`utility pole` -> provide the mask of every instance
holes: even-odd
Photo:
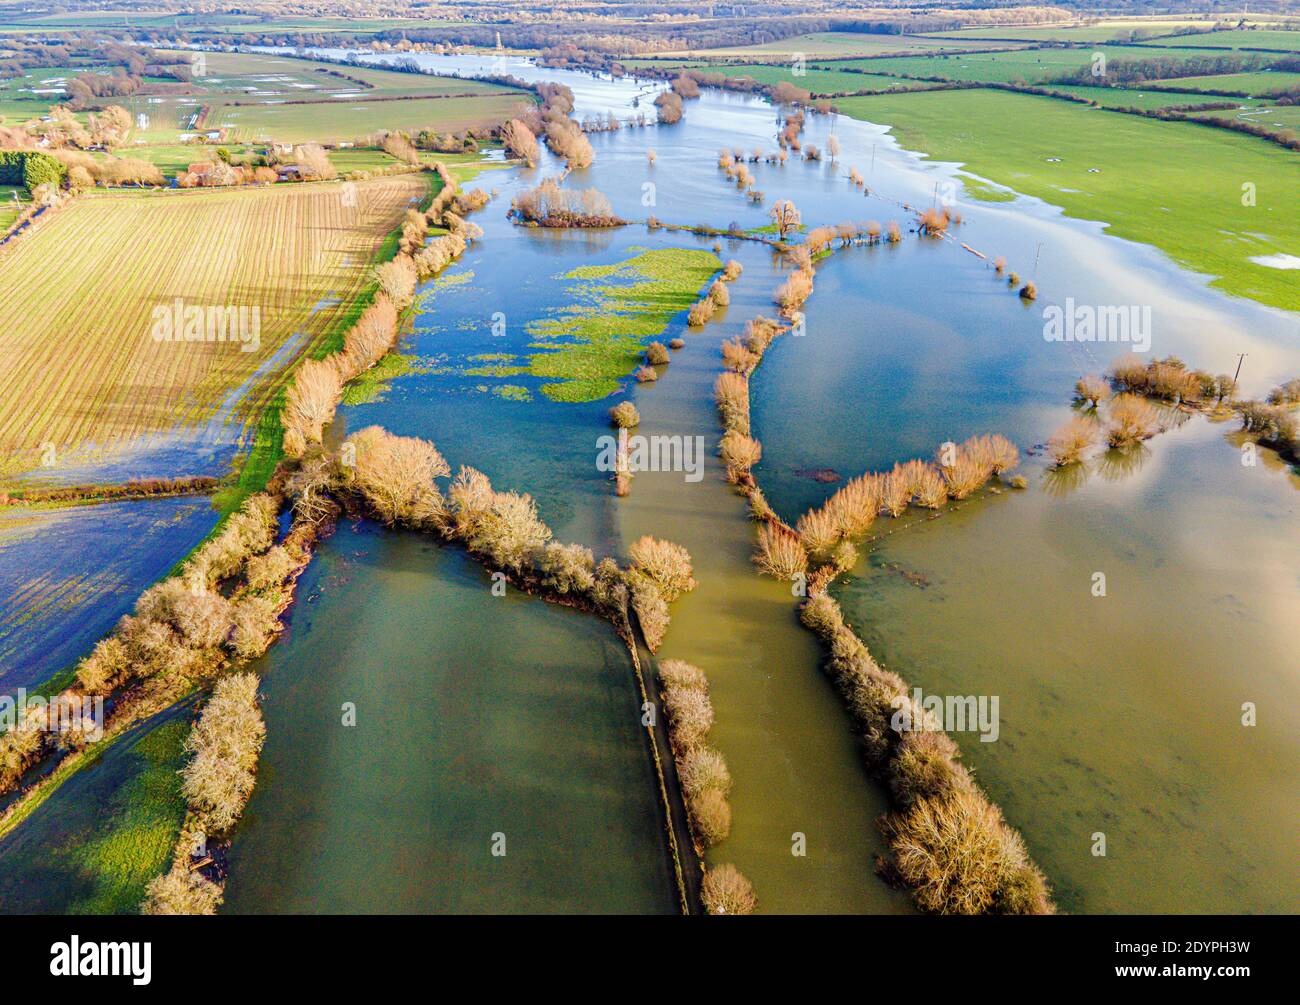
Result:
[[[1036,280],[1036,275],[1041,253],[1042,243],[1041,241],[1037,243],[1035,261],[1032,275]]]
[[[1244,359],[1249,354],[1244,352],[1238,354],[1239,357],[1235,375],[1233,379],[1234,385],[1234,390],[1237,383]]]

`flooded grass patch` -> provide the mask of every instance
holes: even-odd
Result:
[[[619,389],[619,381],[636,368],[645,340],[663,335],[674,316],[688,309],[723,264],[713,252],[697,249],[648,249],[618,263],[578,267],[562,277],[576,282],[569,286],[576,302],[528,326],[529,334],[540,340],[531,347],[542,350],[531,357],[530,374],[556,381],[541,386],[542,394],[554,401],[587,402],[607,396]],[[553,346],[551,340],[564,340]]]
[[[137,913],[147,884],[167,863],[184,814],[178,771],[183,760],[182,745],[189,725],[186,705],[163,716],[160,724],[148,724],[102,751],[95,766],[68,780],[50,799],[36,807],[26,821],[0,841],[0,913],[50,912],[74,914]]]

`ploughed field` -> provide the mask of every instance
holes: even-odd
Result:
[[[10,322],[0,333],[0,381],[11,390],[0,401],[0,473],[10,478],[61,457],[212,419],[237,389],[243,388],[241,414],[257,409],[281,372],[339,321],[340,308],[369,281],[364,268],[406,211],[428,191],[422,175],[403,175],[345,185],[330,183],[243,190],[81,196],[3,251],[0,301],[29,308],[10,311]],[[207,308],[226,308],[227,341],[164,341],[168,315],[175,322],[177,300],[185,308],[204,309],[203,336],[220,334],[219,318],[208,329]]]

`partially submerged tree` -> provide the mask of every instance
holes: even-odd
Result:
[[[787,199],[777,201],[768,214],[777,228],[780,236],[783,240],[801,225],[801,214],[793,202]]]
[[[521,160],[531,167],[536,165],[540,157],[540,150],[536,137],[526,123],[518,119],[512,119],[502,128],[502,139],[507,153],[510,157]]]

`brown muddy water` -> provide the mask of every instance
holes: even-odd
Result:
[[[1082,484],[1031,469],[1029,490],[981,499],[931,521],[922,519],[879,541],[835,594],[876,657],[926,694],[1000,696],[998,739],[983,743],[976,732],[953,733],[980,781],[1025,837],[1034,856],[1053,882],[1060,907],[1076,913],[1290,913],[1300,899],[1294,858],[1299,824],[1294,771],[1300,757],[1300,693],[1296,641],[1300,615],[1300,482],[1274,462],[1246,468],[1227,425],[1196,418],[1148,443],[1138,465],[1111,458],[1092,464]],[[1254,707],[1255,725],[1243,725],[1244,706]],[[1097,574],[1104,575],[1105,596],[1093,595]]]
[[[725,757],[733,778],[731,835],[707,854],[709,863],[732,862],[753,882],[762,913],[891,913],[910,910],[907,896],[884,885],[874,874],[874,856],[885,850],[874,820],[887,809],[880,791],[865,774],[840,700],[819,669],[821,654],[817,640],[799,624],[790,586],[759,577],[750,559],[754,534],[746,500],[729,486],[714,450],[719,434],[711,387],[721,368],[718,345],[741,330],[746,319],[770,309],[770,292],[780,278],[761,254],[745,254],[746,274],[732,289],[732,304],[674,355],[661,380],[636,391],[641,423],[634,432],[647,436],[702,437],[708,462],[700,482],[687,481],[682,472],[645,472],[635,475],[630,496],[619,501],[619,522],[626,542],[648,533],[668,537],[691,551],[698,587],[675,604],[672,623],[658,657],[684,659],[707,672],[716,720],[709,740]]]

